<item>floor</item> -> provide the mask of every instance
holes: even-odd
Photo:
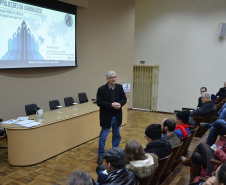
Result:
[[[24,167],[16,167],[8,165],[7,152],[7,148],[0,148],[0,185],[20,185],[25,184],[34,185],[63,185],[67,184],[67,180],[69,175],[71,171],[78,169],[83,170],[87,172],[97,181],[97,176],[95,170],[97,166],[96,159],[97,161],[98,138],[96,138],[83,144],[36,165]],[[174,118],[174,115],[166,114],[155,113],[140,111],[130,110],[128,113],[128,123],[121,128],[121,133],[122,139],[119,147],[124,148],[127,141],[131,139],[135,139],[141,142],[141,143],[144,148],[147,143],[146,139],[144,137],[144,131],[147,126],[154,123],[162,123],[163,118],[169,117]],[[163,185],[184,185],[188,184],[189,176],[189,168],[179,164],[175,170],[171,174],[163,183]],[[200,138],[194,138],[189,149],[192,151],[200,140]],[[111,148],[111,133],[106,142],[106,150]],[[4,141],[0,141],[0,147],[8,146],[6,140],[2,140]]]

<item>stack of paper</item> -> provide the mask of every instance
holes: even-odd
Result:
[[[35,122],[35,120],[23,120],[25,121],[20,121],[14,124],[17,124],[21,126],[27,127],[31,127],[36,126],[40,124],[39,122]]]

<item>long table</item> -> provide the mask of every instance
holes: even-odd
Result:
[[[86,103],[80,104],[55,110],[46,112],[44,112],[42,121],[40,121],[40,125],[30,128],[23,127],[15,124],[5,124],[1,123],[2,127],[7,129],[8,143],[8,156],[9,164],[16,166],[24,166],[36,164],[41,162],[65,151],[81,144],[95,138],[99,136],[100,130],[101,128],[99,124],[99,107],[91,101]],[[123,118],[122,125],[127,124],[127,104],[122,108],[123,114]],[[33,115],[28,117],[30,119],[34,119],[38,122],[36,115]],[[60,110],[63,113],[56,113]],[[77,110],[74,108],[78,108]]]

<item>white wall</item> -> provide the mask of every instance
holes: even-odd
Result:
[[[201,86],[206,86],[209,92],[215,94],[223,84],[226,79],[225,71],[226,67],[226,38],[219,40],[218,33],[220,23],[226,22],[226,0],[140,0],[136,0],[135,5],[135,52],[134,63],[139,64],[143,59],[146,65],[153,65],[158,64],[160,67],[159,86],[158,109],[160,111],[172,112],[183,107],[196,107],[200,95],[199,90]]]

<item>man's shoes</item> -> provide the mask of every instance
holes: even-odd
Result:
[[[211,128],[211,125],[208,123],[200,123],[200,126],[204,128]]]
[[[100,166],[103,162],[103,160],[101,156],[99,156],[97,162]]]

